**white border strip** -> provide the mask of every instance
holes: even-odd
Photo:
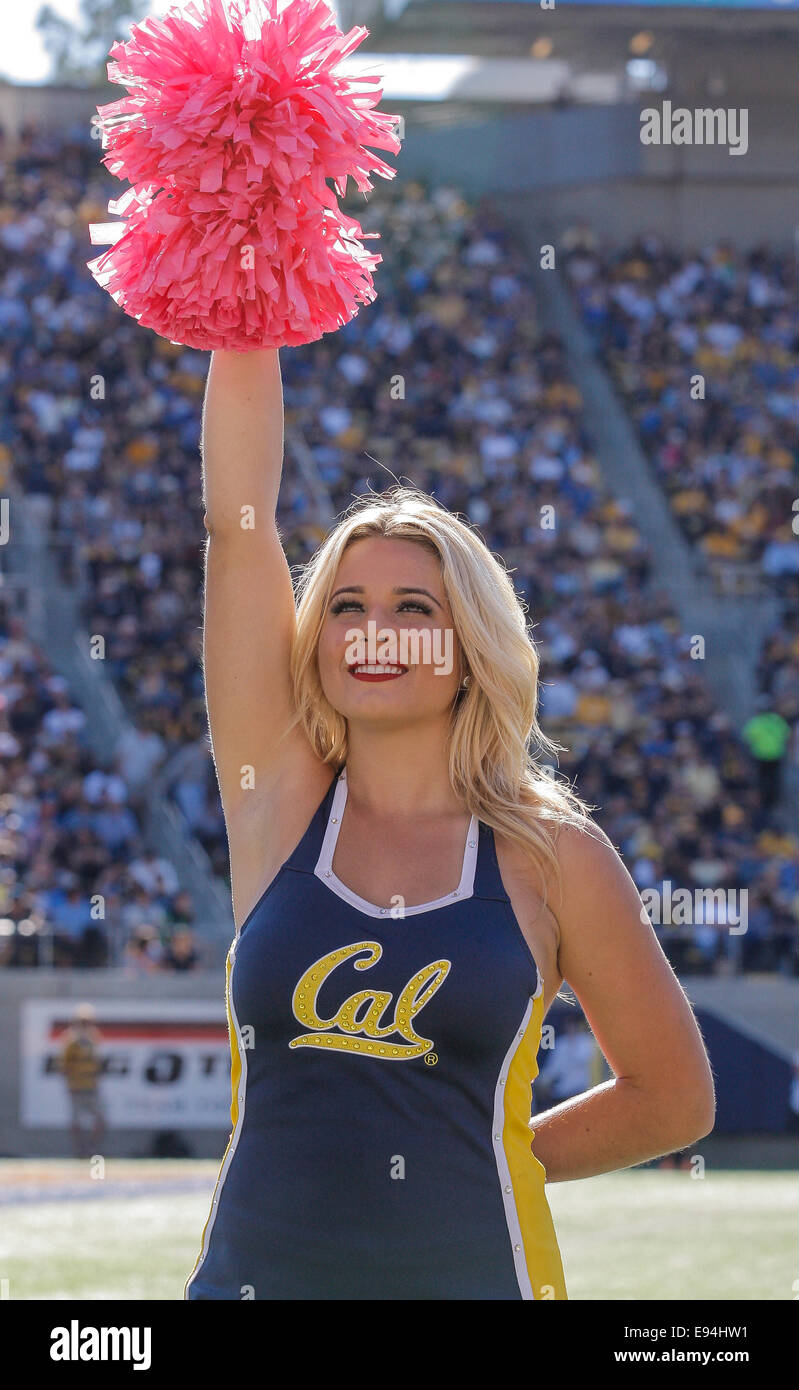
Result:
[[[523,1019],[503,1062],[495,1090],[492,1139],[518,1284],[523,1300],[535,1300],[527,1266],[524,1243],[517,1211],[509,1167],[502,1141],[505,1121],[505,1087],[512,1062],[523,1038],[531,1016],[536,996],[530,997]]]
[[[333,799],[328,822],[314,873],[328,889],[362,913],[375,918],[392,918],[392,909],[379,907],[362,898],[340,881],[333,871],[332,864],[347,798],[346,770],[341,773]],[[399,919],[444,907],[473,897],[479,842],[479,825],[476,817],[472,815],[466,839],[460,881],[456,890],[434,901],[404,907]]]
[[[247,1077],[247,1059],[246,1050],[242,1044],[240,1029],[233,1002],[233,974],[235,965],[237,938],[231,945],[229,953],[231,964],[227,987],[228,1002],[240,1059],[240,1072],[237,1101],[238,1105],[236,1125],[215,1186],[210,1213],[205,1228],[202,1249],[195,1268],[185,1286],[184,1301],[188,1301],[189,1289],[198,1276],[209,1251],[210,1241],[215,1222],[224,1181],[230,1168],[243,1127]]]

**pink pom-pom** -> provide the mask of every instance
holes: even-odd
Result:
[[[95,277],[127,312],[172,341],[200,348],[233,347],[240,351],[312,341],[342,325],[375,296],[371,272],[382,257],[365,251],[360,223],[342,214],[328,179],[341,196],[351,175],[360,191],[371,191],[370,173],[391,179],[396,172],[365,146],[399,151],[395,117],[373,110],[382,95],[377,76],[345,77],[335,67],[369,32],[357,27],[344,36],[322,0],[198,0],[132,28],[130,41],[113,47],[108,77],[127,85],[130,95],[99,110],[107,168],[134,185],[109,211],[119,213],[136,204],[126,224],[91,228],[93,241],[117,239],[112,249],[88,264]]]
[[[364,251],[360,224],[337,211],[305,212],[265,204],[237,223],[221,210],[191,211],[183,193],[161,193],[136,208],[112,248],[89,264],[94,277],[127,313],[172,342],[204,350],[227,349],[242,351],[308,343],[338,328],[357,312],[356,302],[369,303],[375,298],[371,272],[381,257]]]

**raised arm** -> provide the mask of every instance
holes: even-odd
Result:
[[[230,844],[236,918],[240,922],[273,859],[275,870],[292,845],[269,833],[279,818],[279,803],[294,796],[298,785],[309,780],[311,802],[325,776],[301,728],[286,734],[294,714],[288,666],[296,618],[291,577],[275,523],[283,453],[283,401],[278,350],[245,352],[215,351],[212,356],[203,411],[202,447],[205,523],[208,534],[205,575],[204,648],[205,686],[212,744]]]

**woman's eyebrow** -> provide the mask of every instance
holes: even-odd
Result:
[[[347,593],[356,593],[363,594],[364,590],[363,586],[346,586],[335,591],[331,596],[331,601],[340,594]]]
[[[443,611],[443,607],[439,600],[429,591],[423,588],[395,587],[392,591],[394,594],[408,596],[406,595],[423,594],[429,598]],[[346,586],[335,591],[331,596],[331,601],[340,594],[349,593],[363,594],[365,591],[363,586]]]
[[[429,598],[440,608],[443,608],[438,599],[429,591],[423,588],[408,588],[398,587],[393,590],[394,593],[401,595],[423,594]]]

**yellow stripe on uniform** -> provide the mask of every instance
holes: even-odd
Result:
[[[546,1171],[531,1149],[534,1132],[530,1125],[531,1085],[538,1073],[537,1058],[543,1014],[543,990],[540,984],[537,994],[531,997],[516,1035],[503,1062],[495,1093],[493,1142],[517,1278],[523,1300],[564,1300],[568,1298],[560,1253],[545,1190]]]
[[[238,1030],[231,1000],[231,978],[235,949],[235,941],[228,954],[226,965],[225,996],[231,1055],[231,1118],[232,1128],[215,1186],[210,1210],[202,1232],[200,1252],[184,1288],[184,1301],[187,1297],[188,1289],[206,1255],[218,1204],[218,1196],[232,1158],[240,1127],[240,1118],[243,1119],[243,1106],[239,1107],[239,1096],[243,1094],[244,1089],[242,1085],[243,1057],[239,1045]]]

